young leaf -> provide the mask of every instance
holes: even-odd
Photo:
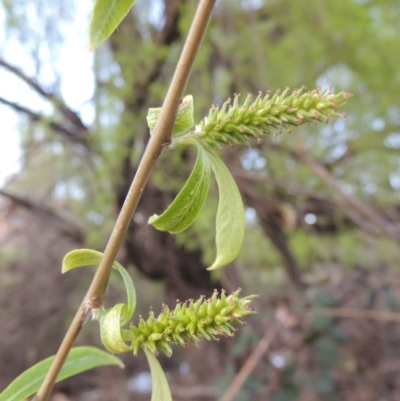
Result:
[[[72,348],[57,378],[57,382],[91,369],[95,367],[111,365],[116,365],[123,368],[124,366],[121,360],[113,355],[94,347],[83,346]],[[24,372],[13,381],[0,395],[0,401],[23,401],[38,391],[55,357],[56,356],[52,356],[36,364]]]
[[[179,107],[174,126],[172,136],[174,137],[182,135],[188,132],[194,125],[194,114],[193,95],[186,95],[183,99]],[[157,108],[149,108],[148,113],[146,118],[147,120],[148,126],[150,129],[150,134],[151,136],[155,127],[160,114],[162,107]]]
[[[116,353],[128,352],[133,349],[125,343],[122,337],[121,328],[122,327],[121,322],[126,316],[126,304],[118,304],[113,307],[109,309],[102,313],[99,320],[100,326],[101,339],[103,344],[109,352]]]
[[[79,249],[68,252],[63,259],[62,266],[62,273],[66,273],[68,271],[78,267],[93,265],[98,265],[100,262],[103,255],[102,253],[94,250],[88,249]]]
[[[65,255],[62,264],[62,274],[74,268],[90,265],[98,265],[100,262],[103,255],[101,252],[89,249],[80,249],[78,250],[74,250]],[[126,288],[127,298],[127,306],[122,310],[121,319],[121,327],[129,323],[136,307],[136,291],[132,279],[124,267],[114,260],[113,268],[117,270],[121,274]]]
[[[226,166],[210,147],[206,147],[206,151],[215,175],[219,190],[219,203],[216,220],[216,241],[217,253],[215,261],[207,270],[213,270],[221,267],[231,262],[237,255],[240,249],[244,235],[244,209],[241,197],[237,186],[234,180]]]
[[[118,26],[134,4],[135,0],[96,0],[90,24],[89,37],[89,50],[93,50],[100,45],[103,41],[109,37]]]
[[[144,349],[150,367],[152,379],[152,394],[151,401],[172,401],[172,397],[169,385],[164,372],[156,357],[148,350]]]
[[[198,144],[198,153],[196,162],[193,170],[188,180],[183,188],[165,212],[159,216],[156,214],[150,217],[148,223],[152,225],[157,229],[161,231],[168,231],[171,233],[178,233],[185,230],[191,225],[198,215],[205,201],[208,191],[210,180],[210,163],[206,153],[201,144]]]

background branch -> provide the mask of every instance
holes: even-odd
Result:
[[[0,102],[10,107],[16,111],[20,113],[24,114],[33,122],[37,122],[41,123],[45,126],[49,126],[51,129],[65,137],[66,139],[83,144],[87,147],[88,143],[86,135],[82,136],[82,131],[71,131],[61,124],[57,122],[53,121],[48,117],[42,115],[16,103],[0,97]]]
[[[36,92],[46,99],[50,101],[72,124],[79,130],[87,131],[87,127],[82,121],[78,114],[72,110],[58,97],[54,94],[46,90],[34,79],[26,75],[22,70],[15,66],[9,63],[5,59],[0,58],[0,66],[1,66],[18,77]]]
[[[375,237],[379,233],[374,226],[366,224],[365,220],[358,213],[352,209],[344,206],[341,202],[332,197],[329,197],[323,193],[308,188],[300,185],[296,182],[272,176],[269,174],[250,171],[245,171],[240,168],[234,168],[232,171],[235,177],[243,178],[244,180],[248,180],[265,183],[268,183],[275,187],[282,189],[288,192],[292,195],[301,195],[313,201],[316,201],[325,206],[330,206],[333,208],[338,208],[350,221]]]
[[[367,219],[384,233],[400,243],[400,237],[395,227],[392,227],[389,222],[385,221],[377,212],[367,205],[362,202],[356,197],[351,194],[345,192],[339,182],[330,174],[328,170],[314,159],[312,157],[309,153],[305,151],[303,145],[299,145],[299,148],[297,152],[298,158],[309,166],[315,174],[321,178],[328,186],[335,190],[338,195],[347,202],[361,215]]]
[[[58,225],[61,232],[80,244],[85,240],[85,230],[73,220],[72,216],[67,215],[66,211],[58,212],[51,207],[24,197],[9,193],[9,192],[3,189],[0,189],[0,195],[10,200],[14,204],[32,212],[43,215],[47,218],[53,219]]]
[[[239,391],[256,366],[264,355],[268,350],[271,345],[277,334],[277,327],[274,323],[265,333],[260,341],[257,346],[250,355],[240,370],[231,383],[229,387],[222,396],[219,401],[232,401]]]
[[[400,323],[400,313],[397,313],[385,310],[372,310],[357,308],[324,308],[316,311],[317,314],[335,317],[347,318],[366,319],[383,321],[390,322]]]

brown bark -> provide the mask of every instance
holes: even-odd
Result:
[[[246,205],[255,209],[261,226],[264,232],[268,237],[280,253],[282,258],[287,275],[290,281],[296,288],[300,288],[304,287],[304,283],[302,279],[300,269],[296,259],[290,249],[284,232],[282,229],[282,218],[280,210],[274,202],[268,202],[268,198],[263,194],[260,193],[254,186],[243,180],[239,179],[238,183],[240,191],[244,199]]]

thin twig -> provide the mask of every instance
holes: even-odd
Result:
[[[176,385],[171,385],[171,392],[174,399],[187,400],[209,398],[214,399],[219,395],[219,390],[217,386],[209,385],[208,386],[200,384],[196,385],[179,386],[175,384]]]
[[[4,104],[10,107],[16,111],[25,114],[31,121],[36,122],[40,122],[46,125],[46,123],[49,127],[69,140],[76,142],[82,143],[83,145],[88,146],[87,138],[81,135],[80,136],[81,131],[73,132],[67,128],[63,125],[50,119],[50,118],[43,115],[17,103],[8,100],[0,96],[0,103]]]
[[[365,218],[364,218],[351,208],[343,208],[340,200],[330,197],[321,193],[302,186],[294,182],[269,175],[265,173],[250,171],[245,171],[241,168],[235,168],[231,170],[235,177],[243,178],[249,180],[265,182],[286,190],[292,194],[296,194],[304,195],[323,203],[326,205],[330,205],[339,207],[347,218],[355,224],[370,234],[375,236],[379,234],[375,226],[366,224]]]
[[[400,323],[400,313],[382,310],[373,310],[353,308],[325,308],[323,309],[319,309],[315,312],[318,314],[336,317],[348,318],[365,319],[375,320]]]
[[[263,356],[269,348],[277,333],[277,326],[274,324],[265,334],[251,354],[246,361],[238,373],[233,380],[229,387],[222,396],[219,401],[232,401],[244,383],[258,363]]]
[[[78,114],[66,106],[64,102],[54,94],[44,89],[35,79],[28,76],[19,68],[9,63],[5,60],[0,58],[0,65],[18,77],[39,94],[46,99],[53,103],[70,122],[74,124],[77,129],[83,130],[87,132],[87,127],[83,123]]]
[[[299,159],[306,163],[312,170],[342,198],[346,200],[350,205],[354,207],[357,212],[376,226],[384,233],[399,242],[400,240],[398,233],[374,210],[354,196],[345,192],[338,181],[332,176],[326,168],[313,159],[311,155],[307,153],[301,146],[297,153]]]
[[[24,208],[41,214],[60,224],[60,231],[74,240],[79,243],[82,243],[85,237],[84,228],[66,212],[61,213],[61,212],[43,203],[39,203],[31,199],[13,194],[3,189],[0,189],[0,196],[7,198],[15,204]]]
[[[135,210],[154,165],[163,148],[170,143],[173,128],[178,108],[197,52],[211,16],[215,0],[201,0],[200,2],[167,94],[154,132],[149,141],[127,196],[116,223],[105,251],[87,294],[76,314],[67,332],[43,383],[34,399],[36,401],[47,401],[58,375],[90,309],[100,307],[103,303],[104,296],[111,269]]]

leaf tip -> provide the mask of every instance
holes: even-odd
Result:
[[[153,214],[153,215],[149,217],[148,222],[148,224],[153,225],[154,222],[158,219],[159,215],[155,214]]]
[[[97,38],[93,37],[91,37],[95,35],[90,34],[90,36],[88,42],[88,51],[89,53],[93,51],[97,48],[99,47],[99,45],[104,41],[102,40],[98,40]]]
[[[121,368],[121,369],[125,369],[125,365],[118,357],[118,361],[116,365],[117,366]]]
[[[68,256],[66,255],[63,260],[62,262],[61,273],[63,274],[69,271],[71,268],[67,262],[66,257]]]

